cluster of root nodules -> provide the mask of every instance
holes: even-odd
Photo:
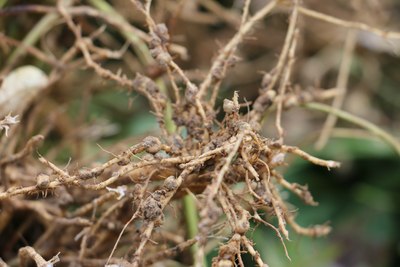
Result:
[[[0,195],[1,200],[16,195],[26,193],[28,198],[9,199],[14,205],[26,206],[36,212],[45,225],[45,230],[34,246],[47,255],[55,255],[61,251],[60,258],[65,261],[78,262],[84,265],[117,264],[121,266],[146,266],[165,259],[189,255],[200,267],[207,252],[207,245],[215,241],[216,236],[225,236],[229,240],[222,244],[219,239],[219,254],[213,261],[213,266],[232,266],[241,259],[242,253],[250,253],[259,266],[265,265],[246,234],[250,229],[251,222],[264,224],[276,232],[286,250],[284,240],[289,240],[288,225],[297,233],[310,236],[326,235],[330,230],[330,226],[318,225],[308,228],[300,227],[294,220],[294,215],[280,195],[282,188],[288,189],[310,205],[316,205],[306,186],[288,182],[275,168],[285,164],[284,160],[287,153],[293,153],[313,163],[329,168],[339,166],[336,162],[318,159],[297,148],[260,136],[239,113],[238,96],[236,92],[232,100],[225,99],[223,105],[225,117],[216,131],[193,124],[194,133],[188,131],[185,139],[177,133],[163,138],[149,137],[103,164],[70,172],[59,168],[41,156],[38,160],[48,168],[38,176],[36,185],[19,188],[11,187]],[[194,196],[198,214],[191,214],[199,217],[197,234],[191,238],[187,238],[184,210],[181,208],[182,198],[188,195]],[[42,202],[31,200],[46,196],[46,200]],[[274,216],[277,220],[276,226],[269,222]],[[196,246],[195,254],[191,254],[191,246]]]
[[[285,155],[292,154],[329,169],[340,166],[337,162],[323,160],[310,155],[298,148],[284,144],[280,118],[282,110],[303,101],[317,100],[325,97],[317,91],[309,93],[282,90],[291,86],[288,82],[296,45],[296,7],[291,14],[286,48],[282,53],[277,67],[265,76],[259,96],[252,104],[240,103],[238,94],[234,93],[232,99],[224,99],[222,108],[225,115],[222,121],[215,120],[218,108],[214,107],[221,81],[237,59],[234,54],[238,45],[255,22],[272,10],[278,2],[273,1],[251,17],[245,9],[239,31],[220,52],[202,83],[197,84],[189,80],[169,53],[169,34],[165,25],[155,23],[150,16],[150,6],[133,1],[146,17],[149,30],[147,37],[149,52],[157,64],[168,73],[172,97],[165,95],[153,80],[139,73],[134,80],[106,69],[95,61],[96,50],[90,39],[84,37],[60,0],[57,9],[76,39],[75,47],[82,53],[86,66],[96,72],[100,77],[113,80],[121,86],[142,94],[147,98],[160,125],[160,136],[146,138],[105,162],[77,168],[79,162],[61,168],[41,155],[37,161],[28,157],[44,137],[34,136],[22,150],[1,160],[2,182],[0,196],[2,202],[1,229],[11,241],[10,247],[1,247],[9,260],[17,247],[18,233],[32,228],[32,240],[26,243],[33,246],[19,249],[20,262],[33,260],[41,266],[59,261],[77,266],[146,266],[169,259],[202,266],[208,251],[218,249],[218,256],[213,259],[213,266],[243,266],[241,255],[249,252],[258,266],[266,266],[248,235],[251,223],[266,225],[275,231],[285,250],[285,240],[289,240],[289,227],[298,234],[316,237],[326,235],[330,230],[329,226],[321,225],[305,228],[295,223],[295,215],[281,195],[281,190],[289,190],[311,206],[316,204],[306,186],[288,182],[276,167],[285,165]],[[278,108],[277,117],[278,138],[263,138],[258,131],[263,112]],[[247,105],[251,111],[242,115],[239,108]],[[21,225],[5,226],[11,222],[22,219]],[[183,86],[175,83],[176,76],[183,82]],[[172,115],[166,111],[168,105],[172,106]]]

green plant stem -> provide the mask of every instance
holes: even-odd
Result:
[[[188,239],[190,239],[195,238],[198,233],[198,223],[199,225],[198,211],[196,205],[196,201],[193,195],[191,194],[187,194],[183,199],[184,214],[187,227]],[[198,250],[198,244],[196,243],[192,245],[191,250],[193,257],[193,259],[196,259],[196,255]],[[200,261],[202,262],[202,266],[207,266],[207,262],[205,257]]]
[[[190,239],[195,238],[198,232],[198,225],[199,221],[198,216],[198,211],[196,205],[195,199],[191,194],[187,194],[187,195],[183,197],[182,203],[184,211],[184,216],[186,224],[187,232],[187,238]],[[170,99],[168,99],[166,108],[164,114],[164,119],[167,132],[171,134],[175,133],[177,128],[173,120],[172,115],[173,115],[172,108],[172,104]],[[192,255],[195,260],[198,249],[198,245],[196,242],[191,248]],[[164,83],[163,83],[161,78],[157,82],[160,88],[165,94],[167,90]],[[203,262],[203,266],[207,266],[205,257],[202,261]]]
[[[192,239],[193,238],[197,235],[198,231],[198,220],[196,204],[194,197],[190,194],[188,194],[183,198],[184,210],[185,218],[187,225],[188,239]],[[192,252],[194,253],[198,250],[197,249],[196,243],[192,248]]]
[[[168,100],[165,111],[164,115],[165,125],[167,130],[169,134],[171,134],[175,132],[177,128],[172,118],[173,113],[172,109],[172,105],[170,100]]]
[[[339,109],[334,108],[328,105],[312,102],[314,103],[307,103],[302,105],[306,108],[316,110],[332,114],[342,119],[352,123],[366,129],[381,139],[392,147],[393,147],[396,152],[400,155],[400,144],[397,139],[374,124],[366,120],[361,118]]]

